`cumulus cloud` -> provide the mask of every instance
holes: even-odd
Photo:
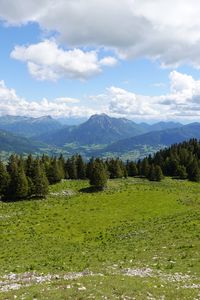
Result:
[[[0,81],[0,111],[2,116],[7,114],[12,115],[23,115],[27,116],[38,117],[48,115],[55,117],[64,116],[68,117],[73,116],[88,116],[97,112],[97,111],[81,105],[72,105],[80,102],[80,100],[74,98],[62,97],[51,100],[45,98],[40,101],[29,101],[20,97],[16,93],[14,89],[10,89],[6,86],[4,81]]]
[[[147,57],[147,58],[160,61],[163,67],[175,67],[185,63],[190,64],[197,68],[200,68],[200,23],[199,19],[200,11],[200,2],[197,0],[167,0],[93,0],[45,0],[41,1],[37,0],[0,0],[0,18],[9,24],[17,25],[24,24],[28,22],[37,22],[44,30],[57,31],[59,40],[69,47],[81,47],[88,46],[100,48],[101,47],[112,49],[122,58],[128,58]]]
[[[105,91],[105,92],[98,95],[88,97],[89,101],[93,101],[92,106],[95,108],[91,108],[91,102],[86,106],[82,105],[81,99],[65,97],[60,97],[50,100],[45,98],[40,101],[30,101],[18,96],[14,89],[10,89],[5,85],[4,81],[0,81],[0,110],[2,115],[8,114],[15,115],[23,115],[39,117],[39,116],[50,115],[55,117],[62,116],[76,116],[85,117],[97,113],[106,113],[113,116],[121,116],[133,119],[159,120],[176,119],[198,120],[200,116],[200,80],[196,80],[189,75],[180,73],[176,71],[172,71],[169,76],[170,85],[170,89],[168,94],[157,96],[148,96],[142,95],[117,87],[112,86]]]
[[[132,118],[147,119],[174,119],[187,117],[188,118],[196,118],[200,117],[200,80],[195,80],[189,75],[180,73],[176,71],[172,71],[169,76],[170,84],[170,91],[168,94],[157,96],[146,96],[137,94],[118,87],[111,87],[107,89],[106,93],[95,96],[94,100],[107,103],[107,111],[111,114]]]
[[[156,114],[156,112],[152,107],[151,109],[149,101],[149,97],[141,96],[135,94],[127,91],[123,89],[115,87],[110,87],[108,90],[108,94],[110,99],[109,108],[110,111],[114,113],[125,115],[149,115]]]
[[[28,70],[33,77],[39,80],[50,80],[54,81],[62,77],[82,79],[86,79],[95,75],[101,72],[101,66],[112,66],[116,64],[117,60],[113,57],[108,56],[98,60],[98,55],[96,51],[91,51],[85,52],[79,49],[68,50],[64,50],[58,46],[54,40],[45,40],[45,41],[35,44],[27,46],[16,46],[11,53],[11,57],[13,58],[27,63]]]

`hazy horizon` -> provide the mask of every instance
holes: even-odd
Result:
[[[85,122],[95,115],[105,115],[109,117],[119,119],[121,118],[126,119],[133,122],[137,124],[145,123],[151,125],[158,123],[164,122],[165,123],[169,122],[178,123],[184,125],[197,122],[200,123],[200,122],[196,121],[191,121],[193,122],[187,121],[180,121],[172,119],[173,120],[168,119],[170,120],[136,120],[126,117],[119,116],[119,117],[103,113],[96,113],[96,114],[85,117],[73,116],[61,117],[57,117],[49,115],[45,115],[38,117],[34,117],[23,115],[10,115],[6,114],[4,115],[0,115],[0,118],[5,117],[14,117],[18,118],[19,117],[39,119],[47,117],[49,117],[60,122],[61,124],[66,125],[64,124],[74,125],[78,125]],[[69,122],[69,123],[66,122],[70,121]]]

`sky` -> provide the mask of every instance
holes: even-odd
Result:
[[[200,2],[196,0],[67,0],[0,0],[0,35],[1,39],[0,54],[0,115],[19,115],[37,117],[49,115],[53,117],[76,118],[88,117],[93,114],[104,113],[116,117],[124,117],[139,122],[169,121],[190,122],[200,121]]]

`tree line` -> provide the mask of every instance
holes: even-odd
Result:
[[[187,179],[191,181],[200,182],[200,142],[196,139],[191,139],[188,141],[172,145],[169,148],[163,149],[158,152],[152,157],[150,156],[142,161],[142,164],[145,164],[145,168],[149,169],[152,164],[159,165],[162,171],[165,176],[170,176],[179,179]]]
[[[98,158],[91,158],[88,162],[84,161],[81,155],[75,155],[70,158],[66,159],[61,154],[59,158],[45,155],[35,158],[31,154],[26,158],[16,155],[11,155],[6,165],[0,160],[0,198],[9,201],[13,201],[28,198],[40,198],[45,197],[48,193],[48,189],[49,185],[57,183],[64,179],[89,179],[90,185],[100,190],[107,186],[107,179],[121,178],[125,178],[128,176],[136,176],[140,175],[145,176],[144,167],[139,165],[132,161],[128,161],[125,163],[119,159],[109,159],[105,160]],[[157,180],[161,180],[162,176],[159,177],[158,173],[161,171],[156,166],[148,179]]]
[[[48,189],[49,185],[59,182],[63,179],[89,179],[90,185],[98,189],[103,189],[107,184],[108,179],[122,178],[138,176],[147,178],[152,181],[161,181],[164,176],[170,176],[182,179],[188,179],[192,181],[200,181],[200,143],[195,139],[191,139],[190,141],[174,145],[166,149],[161,150],[153,156],[150,156],[136,162],[132,161],[128,161],[124,162],[118,158],[113,158],[104,160],[99,158],[91,158],[88,162],[84,161],[81,155],[74,155],[66,160],[61,154],[59,158],[45,155],[35,158],[31,155],[26,158],[16,155],[11,155],[6,165],[0,160],[0,198],[9,201],[13,201],[28,198],[37,198],[45,197],[48,193]]]

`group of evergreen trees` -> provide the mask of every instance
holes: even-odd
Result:
[[[102,189],[106,186],[108,178],[114,179],[115,178],[121,178],[129,176],[135,176],[140,175],[145,176],[144,165],[140,166],[133,162],[124,163],[119,159],[109,159],[105,160],[97,158],[93,159],[86,163],[80,155],[75,155],[65,160],[61,154],[59,158],[46,156],[34,158],[30,154],[26,159],[17,155],[11,155],[7,164],[7,166],[0,161],[0,198],[10,201],[18,200],[26,198],[43,197],[47,196],[49,184],[54,184],[64,179],[89,179],[91,185],[98,189]],[[152,181],[158,179],[152,179],[152,174],[151,177]]]
[[[161,150],[155,154],[153,158],[150,156],[146,159],[148,164],[154,164],[159,165],[162,171],[165,176],[171,176],[180,179],[188,179],[192,181],[200,182],[200,142],[196,139],[191,139],[189,141],[177,144],[172,145],[172,146],[166,149]]]
[[[98,189],[102,189],[106,186],[108,178],[125,178],[128,176],[132,177],[136,176],[145,177],[152,181],[162,181],[163,175],[175,177],[181,179],[188,179],[192,181],[200,181],[200,143],[195,138],[187,142],[174,145],[166,149],[161,150],[154,155],[137,162],[129,161],[125,163],[119,159],[109,159],[105,160],[97,158],[93,158],[88,162],[84,161],[81,155],[75,155],[65,160],[61,154],[59,158],[46,156],[34,158],[30,155],[26,158],[19,157],[18,155],[11,155],[6,165],[0,160],[0,198],[11,201],[20,199],[38,197],[45,197],[48,192],[48,188],[49,184],[53,184],[65,179],[89,179],[91,185]]]
[[[15,200],[22,199],[29,197],[44,197],[48,192],[48,184],[49,184],[44,167],[41,159],[33,159],[31,155],[25,160],[23,158],[16,155],[11,155],[8,162],[6,167],[0,160],[0,197],[11,201]]]
[[[106,186],[108,178],[114,179],[117,178],[125,178],[128,176],[145,176],[152,180],[161,180],[162,176],[158,176],[157,167],[151,166],[146,168],[147,160],[137,163],[137,164],[131,161],[126,163],[119,159],[109,159],[105,160],[97,158],[96,159],[92,158],[89,162],[85,162],[80,155],[75,155],[65,160],[62,155],[58,158],[45,155],[35,158],[31,155],[26,158],[20,157],[17,155],[11,155],[6,166],[0,160],[0,198],[11,201],[27,198],[44,197],[48,194],[48,188],[49,184],[54,184],[64,179],[89,179],[90,184],[97,189],[102,189]]]
[[[11,155],[7,164],[6,165],[0,160],[0,198],[9,201],[13,201],[28,198],[38,198],[45,197],[48,192],[48,188],[49,184],[54,184],[64,179],[90,179],[90,183],[101,190],[106,184],[108,178],[108,174],[103,161],[98,159],[92,160],[88,163],[85,162],[80,155],[76,155],[66,160],[64,159],[62,155],[58,158],[44,155],[40,158],[39,157],[35,158],[31,155],[26,158],[20,157],[17,155]]]
[[[137,175],[139,175],[143,177],[145,177],[151,181],[161,181],[163,178],[164,177],[163,174],[161,167],[156,163],[152,160],[150,160],[151,157],[147,158],[142,159],[144,160],[139,160],[137,163],[136,167],[134,167],[134,172],[138,171],[137,172]],[[132,161],[131,164],[133,164]]]

